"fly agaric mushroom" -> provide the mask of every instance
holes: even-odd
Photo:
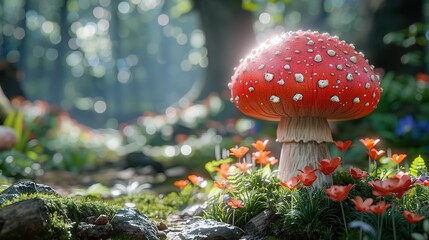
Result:
[[[284,33],[267,41],[248,55],[236,68],[229,85],[231,92],[231,100],[241,112],[247,115],[264,120],[279,121],[277,132],[277,140],[283,143],[280,157],[279,176],[280,180],[286,182],[306,166],[317,167],[317,163],[323,159],[330,159],[327,143],[333,141],[328,120],[332,121],[349,120],[364,117],[373,111],[378,104],[381,92],[379,76],[374,73],[374,67],[364,58],[364,54],[356,51],[354,46],[326,33],[302,31]],[[318,180],[314,183],[317,188],[332,183],[332,176],[328,176],[318,173]]]

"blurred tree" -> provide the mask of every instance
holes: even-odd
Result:
[[[199,98],[204,98],[213,92],[221,94],[227,90],[226,86],[230,79],[234,67],[245,54],[249,52],[252,47],[256,47],[256,41],[253,26],[254,19],[252,13],[242,8],[242,1],[218,0],[214,1],[210,0],[193,0],[195,8],[199,13],[201,20],[202,28],[206,37],[206,46],[208,50],[208,58],[209,64],[206,72],[205,83]],[[228,92],[223,96],[229,96]]]

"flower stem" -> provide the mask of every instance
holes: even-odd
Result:
[[[395,208],[395,201],[393,201],[392,204],[392,212],[391,210],[392,217],[392,221],[393,235],[393,239],[396,240],[396,233],[395,218],[394,214]]]
[[[346,222],[344,210],[342,202],[340,202],[340,205],[342,213],[343,221],[346,235],[348,238],[348,233],[347,224]]]

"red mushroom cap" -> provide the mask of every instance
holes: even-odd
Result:
[[[321,34],[317,32],[302,31],[284,33],[268,41],[252,51],[240,64],[236,69],[229,86],[231,90],[231,100],[242,113],[261,119],[277,121],[284,117],[320,117],[332,120],[347,120],[360,118],[369,114],[375,109],[379,101],[381,90],[379,80],[379,76],[374,73],[374,68],[364,57],[363,53],[355,51],[354,46],[326,33]]]

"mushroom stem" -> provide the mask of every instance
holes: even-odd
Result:
[[[330,159],[330,155],[328,149],[327,142],[332,142],[331,130],[328,123],[327,119],[314,117],[305,117],[287,118],[285,117],[280,120],[277,131],[277,139],[279,142],[283,142],[280,158],[279,169],[279,178],[283,181],[287,181],[292,177],[300,173],[298,169],[304,169],[305,166],[310,166],[314,168],[318,168],[318,163],[323,159]],[[317,179],[312,186],[318,188],[332,184],[332,175],[327,176],[319,171],[316,173]]]

